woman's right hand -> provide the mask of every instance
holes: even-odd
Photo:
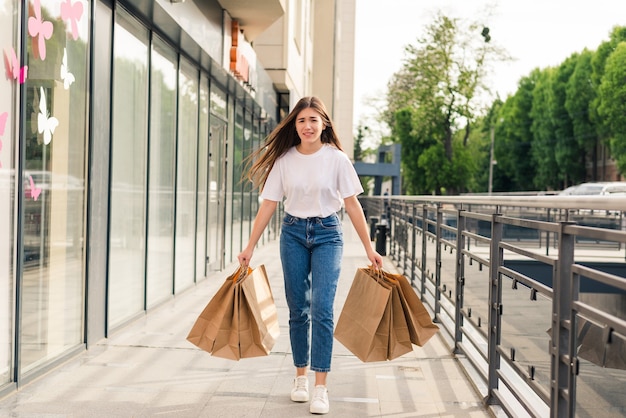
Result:
[[[237,257],[241,266],[248,267],[253,254],[253,249],[251,248],[246,247]]]

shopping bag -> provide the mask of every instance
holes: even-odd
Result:
[[[197,319],[187,338],[192,343],[215,356],[235,360],[252,357],[268,355],[278,336],[278,327],[276,309],[264,266],[254,269],[241,267],[226,279],[224,283]]]
[[[389,345],[387,359],[391,360],[409,352],[413,350],[408,321],[403,304],[403,295],[397,279],[387,278],[382,275],[382,271],[379,270],[374,273],[375,276],[382,276],[385,282],[389,284],[391,288],[391,315],[392,315],[390,328]]]
[[[439,327],[433,323],[430,315],[406,277],[400,274],[394,274],[384,271],[383,272],[387,280],[394,281],[397,285],[399,290],[399,294],[407,323],[411,342],[421,347],[433,336],[439,331]]]
[[[335,338],[362,361],[366,362],[390,360],[408,352],[412,350],[406,320],[403,314],[398,292],[380,275],[375,274],[372,269],[358,269],[337,322],[334,334]]]
[[[252,316],[258,328],[260,341],[259,343],[266,351],[268,355],[277,340],[280,334],[277,311],[270,285],[264,265],[260,265],[247,275],[245,279],[241,281],[241,286]]]
[[[200,314],[187,336],[187,340],[201,349],[210,353],[212,352],[223,322],[232,323],[236,282],[241,275],[247,273],[241,266],[227,278],[219,289]],[[224,338],[222,333],[222,339]]]

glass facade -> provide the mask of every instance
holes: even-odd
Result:
[[[133,319],[231,263],[248,237],[259,200],[248,182],[241,182],[242,160],[258,145],[271,122],[259,116],[274,113],[275,109],[260,109],[244,86],[231,77],[221,64],[221,56],[195,61],[147,19],[125,8],[126,1],[30,0],[23,11],[19,2],[6,2],[0,9],[0,19],[7,78],[0,81],[0,392],[41,374],[57,362],[115,331]],[[224,45],[223,31],[214,25],[224,17],[217,1],[208,0],[217,15],[211,17],[211,45]],[[97,22],[96,40],[90,39],[92,21]],[[99,48],[97,60],[93,41],[109,48]]]
[[[146,210],[148,109],[149,31],[129,16],[123,9],[118,9],[114,31],[113,96],[110,190],[110,216],[108,286],[108,329],[116,327],[144,310],[146,225]]]
[[[85,183],[86,163],[88,102],[89,18],[81,13],[70,13],[59,7],[59,2],[50,0],[29,2],[33,16],[28,22],[27,56],[28,70],[23,90],[26,103],[23,130],[23,163],[21,172],[23,204],[21,208],[22,247],[18,249],[22,268],[19,289],[20,326],[19,333],[19,369],[21,374],[27,374],[32,370],[83,343],[85,267]],[[89,2],[75,2],[85,10],[89,10]]]
[[[17,58],[21,55],[17,36],[17,12],[15,3],[6,2],[5,6],[0,12],[0,39],[4,39],[4,54],[15,55],[15,61],[11,63],[12,68],[16,63],[15,72],[11,71],[10,77],[0,79],[0,387],[11,380],[13,368],[13,337],[14,329],[13,322],[15,305],[14,300],[14,284],[15,260],[14,255],[15,233],[15,224],[13,215],[15,208],[15,186],[14,141],[16,129],[14,123],[19,107],[17,100],[19,96],[20,67]]]
[[[185,60],[181,60],[181,66],[179,72],[179,100],[176,189],[175,254],[175,292],[185,289],[194,283],[195,275],[195,256],[196,184],[197,143],[198,139],[198,91],[199,85],[197,69]]]
[[[175,112],[177,101],[177,57],[175,51],[167,46],[160,38],[154,37],[152,46],[151,69],[150,120],[149,173],[147,267],[147,308],[171,296],[173,285],[172,281],[174,253],[174,192],[176,141],[176,123]]]

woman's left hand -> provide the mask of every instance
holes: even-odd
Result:
[[[373,250],[371,250],[367,255],[370,262],[373,267],[377,269],[382,268],[383,264],[383,259],[381,255],[377,252]]]

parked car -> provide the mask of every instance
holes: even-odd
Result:
[[[592,195],[626,195],[626,182],[616,181],[614,182],[588,182],[569,187],[560,192],[559,195],[579,196]]]

